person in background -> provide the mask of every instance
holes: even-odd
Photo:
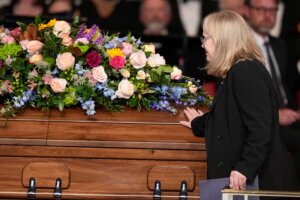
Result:
[[[244,16],[244,1],[246,0],[219,0],[218,4],[219,10],[231,10],[236,12],[242,16]]]
[[[123,33],[127,34],[129,31],[133,30],[138,22],[138,7],[139,3],[138,1],[116,0],[83,0],[79,8],[80,16],[87,19],[86,25],[90,27],[96,23],[103,31],[113,33]]]
[[[208,74],[221,78],[223,80],[218,89],[209,112],[204,114],[201,110],[196,110],[192,108],[186,108],[184,111],[188,121],[180,121],[182,125],[192,128],[194,135],[202,137],[205,136],[207,155],[208,179],[230,177],[230,187],[237,190],[244,190],[247,182],[252,182],[256,176],[258,176],[260,189],[265,190],[295,190],[297,185],[297,181],[295,177],[295,169],[291,159],[285,147],[281,142],[279,134],[278,103],[276,100],[276,94],[272,80],[268,72],[264,66],[264,57],[259,47],[256,42],[251,30],[243,18],[235,12],[231,11],[222,11],[208,15],[204,20],[203,29],[202,46],[205,50],[208,63],[206,67]]]
[[[252,27],[256,41],[262,50],[266,61],[266,68],[269,72],[272,78],[276,90],[277,98],[279,102],[279,112],[280,134],[286,146],[293,156],[296,163],[298,174],[298,178],[300,182],[300,114],[299,109],[297,112],[297,107],[295,99],[295,94],[292,94],[288,86],[287,81],[291,76],[293,73],[297,74],[296,66],[288,66],[287,55],[288,57],[288,51],[283,40],[270,36],[270,31],[275,23],[279,0],[245,0],[245,16],[249,25]],[[288,71],[293,72],[291,74],[287,74]]]
[[[45,9],[45,2],[42,0],[12,0],[4,9],[5,15],[9,15],[25,17],[31,17],[40,16],[44,13]]]
[[[3,25],[7,28],[12,28],[16,27],[16,23],[17,21],[21,21],[28,24],[34,21],[34,17],[37,16],[43,16],[46,10],[46,2],[42,0],[13,0],[7,3],[10,3],[1,8],[1,22],[0,20],[1,25]]]
[[[74,15],[79,15],[79,13],[76,13],[75,6],[71,0],[53,0],[49,5],[47,10],[47,14],[54,17],[60,17],[73,18]]]
[[[170,2],[167,0],[142,0],[140,5],[139,14],[139,20],[142,25],[141,32],[146,35],[181,35],[185,34],[180,22],[178,18],[176,19],[174,14],[172,13],[179,13],[174,10],[175,9],[179,9],[177,8],[172,6]],[[176,20],[178,22],[176,24],[171,22]],[[171,23],[175,25],[171,26]]]

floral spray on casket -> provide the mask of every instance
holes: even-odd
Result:
[[[164,110],[176,113],[175,105],[193,106],[198,105],[210,105],[211,98],[203,92],[199,81],[183,76],[181,71],[178,67],[168,65],[163,57],[155,52],[154,46],[150,44],[144,44],[129,33],[126,37],[121,37],[117,34],[110,35],[102,33],[98,26],[94,24],[90,29],[84,25],[78,26],[78,18],[74,19],[73,23],[52,19],[48,23],[42,22],[40,18],[36,16],[35,23],[29,24],[18,23],[18,27],[12,30],[1,27],[0,32],[0,97],[5,105],[1,111],[3,117],[15,116],[17,110],[30,106],[46,111],[52,108],[64,109],[64,107],[81,106],[88,116],[95,114],[98,106],[113,111],[122,111],[124,106],[148,110],[152,109],[159,110]]]

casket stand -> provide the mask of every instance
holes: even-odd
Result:
[[[155,181],[159,179],[162,199],[177,199],[184,179],[187,183],[188,197],[199,197],[199,190],[198,181],[206,178],[206,156],[204,139],[193,136],[191,130],[179,124],[179,120],[186,119],[181,108],[175,117],[169,112],[147,111],[140,112],[127,108],[124,112],[118,113],[98,110],[94,116],[86,116],[80,108],[73,108],[62,111],[52,110],[47,113],[32,109],[26,109],[15,118],[8,120],[5,127],[1,126],[0,131],[0,198],[27,198],[30,177],[35,179],[36,198],[44,198],[49,199],[53,198],[53,189],[57,178],[61,178],[62,199],[153,199]],[[0,118],[3,125],[6,119]]]

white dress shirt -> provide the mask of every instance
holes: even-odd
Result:
[[[186,2],[183,1],[185,0],[177,0],[179,11],[179,15],[187,35],[191,37],[197,36],[198,31],[201,23],[202,9],[202,0],[190,0]]]

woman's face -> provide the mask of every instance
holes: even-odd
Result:
[[[208,62],[211,61],[214,56],[215,50],[215,42],[211,36],[204,31],[203,34],[203,36],[201,36],[202,48],[204,48],[206,53],[206,58]]]

